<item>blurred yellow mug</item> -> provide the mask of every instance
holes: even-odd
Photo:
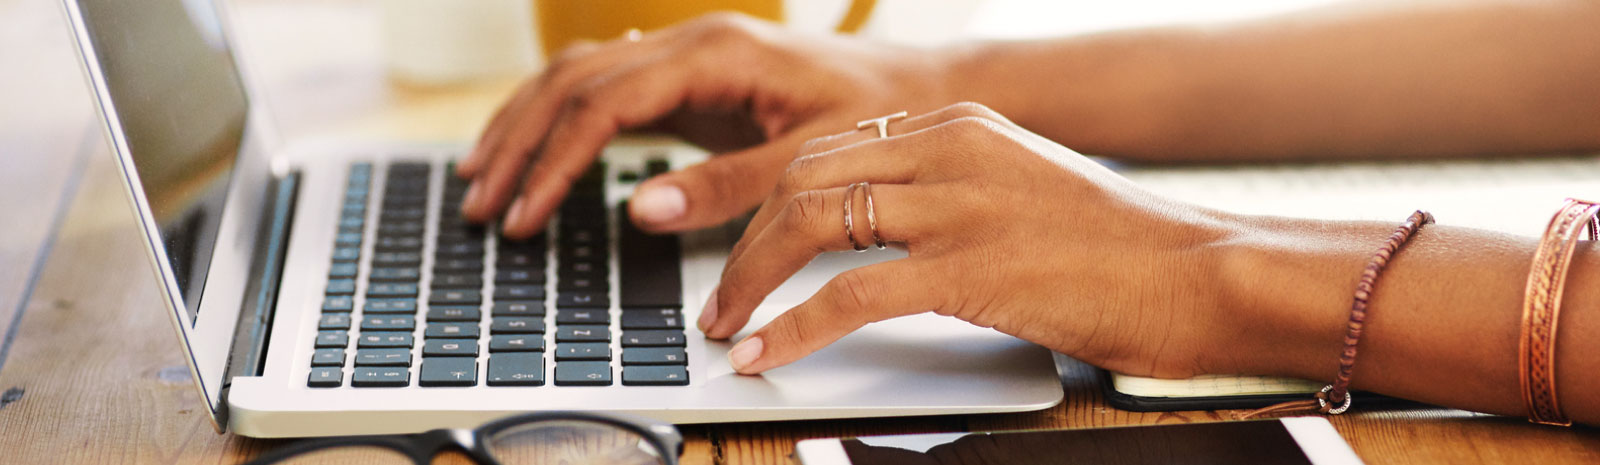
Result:
[[[602,41],[619,37],[630,29],[650,30],[663,28],[691,18],[715,11],[737,11],[756,17],[778,22],[784,21],[784,0],[533,0],[536,5],[536,16],[541,44],[548,57],[576,40],[593,40]],[[877,0],[851,0],[835,31],[849,33],[855,32],[867,21]]]

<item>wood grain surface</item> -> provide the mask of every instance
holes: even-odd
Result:
[[[155,290],[155,283],[111,161],[96,131],[84,142],[82,94],[77,97],[42,97],[32,105],[77,113],[49,126],[69,142],[49,144],[2,139],[7,172],[17,169],[15,152],[34,157],[57,156],[85,143],[94,152],[31,299],[25,304],[0,379],[0,463],[236,463],[283,443],[213,433]],[[377,59],[373,2],[249,2],[238,6],[245,52],[257,70],[284,133],[291,137],[379,137],[425,139],[470,139],[518,78],[509,77],[446,89],[418,89],[388,82]],[[1063,404],[1031,413],[828,421],[781,422],[685,426],[687,464],[790,464],[795,441],[808,438],[909,433],[1082,427],[1222,421],[1230,412],[1134,413],[1109,408],[1098,392],[1099,375],[1091,367],[1074,363],[1063,366]],[[1441,409],[1365,411],[1332,419],[1337,429],[1367,463],[1600,463],[1600,436],[1594,428],[1555,428],[1532,425],[1523,420]],[[35,27],[43,42],[65,39],[65,30],[50,0],[0,0],[0,12],[31,14],[41,24],[57,21],[54,27]],[[8,220],[38,216],[27,199],[8,194],[0,199]],[[26,169],[66,180],[71,163],[30,162]],[[32,260],[7,253],[0,267],[21,267]],[[0,330],[11,317],[13,306],[0,307]],[[8,69],[21,58],[0,55],[0,69]],[[446,455],[441,463],[465,463],[461,455]]]

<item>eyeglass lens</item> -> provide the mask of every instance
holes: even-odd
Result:
[[[603,423],[571,420],[557,421],[540,421],[507,428],[486,439],[486,446],[491,455],[506,465],[562,464],[581,465],[660,465],[665,463],[665,453],[659,450],[649,441],[637,434],[622,428]]]

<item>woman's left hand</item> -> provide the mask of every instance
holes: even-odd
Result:
[[[931,310],[1028,340],[1095,365],[1130,374],[1175,377],[1229,369],[1206,357],[1231,336],[1207,279],[1217,263],[1213,246],[1229,237],[1233,223],[1224,214],[1155,196],[1083,156],[1023,129],[981,105],[965,103],[888,124],[889,137],[881,138],[870,128],[812,141],[789,167],[771,197],[767,199],[730,255],[719,287],[702,314],[699,327],[711,338],[728,338],[741,329],[766,296],[820,253],[851,249],[844,225],[846,187],[856,182],[871,182],[870,205],[863,189],[855,189],[852,204],[855,243],[865,246],[875,241],[867,213],[874,210],[877,236],[909,251],[909,257],[846,271],[833,279],[814,296],[753,333],[730,350],[730,360],[739,373],[754,374],[795,361],[870,322]]]

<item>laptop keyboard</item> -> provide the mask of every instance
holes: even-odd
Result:
[[[617,224],[617,302],[612,302],[610,219],[606,208],[604,166],[598,164],[575,182],[550,231],[524,241],[509,240],[463,220],[458,208],[468,184],[447,170],[434,216],[428,212],[432,167],[425,163],[388,164],[381,195],[371,195],[375,169],[369,162],[350,166],[307,385],[316,389],[349,386],[354,388],[508,386],[611,386],[618,367],[622,385],[687,385],[680,252],[676,236],[648,236],[624,219]],[[377,197],[377,225],[368,239],[367,206]],[[647,163],[650,176],[667,170],[664,159]],[[372,251],[363,268],[363,250]],[[627,172],[624,183],[638,178]]]

